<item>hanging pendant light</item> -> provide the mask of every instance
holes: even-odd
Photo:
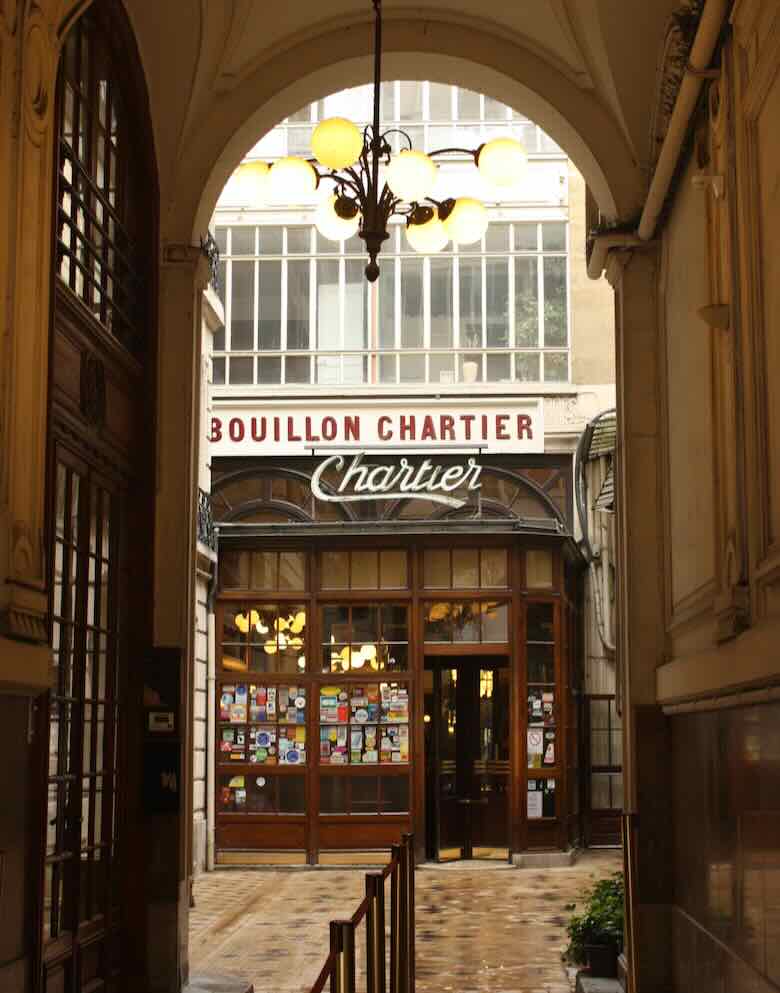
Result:
[[[468,196],[440,202],[433,198],[438,176],[437,157],[455,153],[470,157],[487,183],[496,188],[515,186],[522,175],[528,157],[521,143],[509,137],[492,139],[477,149],[443,148],[426,153],[414,149],[409,134],[393,129],[405,146],[393,155],[389,131],[380,131],[382,29],[381,0],[372,0],[374,15],[374,65],[372,122],[362,130],[344,117],[332,117],[319,122],[312,135],[312,159],[286,157],[274,162],[269,171],[265,163],[251,163],[253,169],[246,173],[246,181],[254,185],[253,203],[262,195],[281,203],[307,203],[323,180],[331,181],[333,191],[318,206],[314,222],[321,236],[339,242],[358,234],[365,244],[369,259],[364,272],[371,283],[379,277],[378,255],[389,236],[388,227],[391,216],[406,218],[407,241],[415,251],[425,254],[441,251],[449,240],[466,246],[482,239],[488,224],[488,214],[483,204]]]
[[[435,162],[426,154],[412,149],[405,149],[392,158],[386,172],[386,182],[392,193],[400,200],[415,202],[423,201],[432,193],[436,183],[438,168]]]
[[[444,229],[448,237],[457,244],[469,245],[481,240],[488,226],[488,216],[486,208],[481,202],[469,197],[463,197],[452,200],[447,200],[439,207],[439,215],[442,219]]]
[[[517,185],[524,173],[527,163],[527,154],[523,145],[515,139],[505,137],[491,140],[482,146],[476,153],[475,160],[480,173],[491,185],[501,187],[509,187]]]
[[[349,120],[339,117],[335,117],[324,120],[318,124],[312,135],[312,152],[319,163],[328,169],[339,170],[354,165],[358,160],[363,149],[363,136],[359,128]]]
[[[269,182],[271,197],[281,202],[299,202],[308,198],[315,192],[318,184],[318,175],[312,164],[304,159],[293,157],[285,157],[274,162],[270,169]]]
[[[436,211],[432,207],[420,206],[407,217],[406,236],[411,247],[416,251],[423,254],[435,254],[442,250],[449,241],[449,237]]]
[[[322,202],[315,213],[315,225],[319,233],[328,240],[337,241],[347,240],[357,233],[360,224],[361,216],[354,202],[345,197],[339,197],[332,195]],[[343,213],[352,213],[352,217],[345,217],[338,213],[337,206],[341,208]]]

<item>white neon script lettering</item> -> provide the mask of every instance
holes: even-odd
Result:
[[[456,508],[463,507],[467,501],[445,495],[465,485],[471,491],[480,489],[481,468],[473,458],[469,458],[465,465],[443,468],[432,464],[428,458],[416,467],[405,458],[400,459],[398,466],[363,464],[364,453],[357,453],[345,471],[345,458],[337,454],[322,461],[311,476],[311,491],[317,499],[327,502],[352,502],[383,499],[408,499],[418,494],[424,499]],[[323,475],[330,467],[343,474],[336,493],[327,493],[322,487],[320,482]],[[346,492],[351,485],[352,492]]]

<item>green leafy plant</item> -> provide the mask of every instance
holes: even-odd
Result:
[[[584,894],[585,904],[582,913],[573,915],[567,927],[569,944],[564,955],[569,962],[585,965],[587,958],[585,947],[589,945],[613,946],[619,951],[623,943],[624,915],[624,885],[622,873],[618,872],[608,878],[598,882]]]

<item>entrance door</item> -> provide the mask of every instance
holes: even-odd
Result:
[[[440,861],[462,858],[508,858],[509,826],[509,669],[506,657],[472,657],[464,659],[426,659],[425,724],[426,764],[426,856]]]

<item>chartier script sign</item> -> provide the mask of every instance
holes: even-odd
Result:
[[[209,436],[211,456],[315,456],[319,460],[311,476],[311,491],[318,500],[339,503],[394,499],[423,499],[459,509],[467,502],[469,493],[481,488],[479,455],[544,452],[544,431],[540,399],[501,400],[489,398],[477,404],[432,400],[423,405],[397,400],[369,403],[268,403],[214,408]],[[456,462],[451,456],[463,456]]]

